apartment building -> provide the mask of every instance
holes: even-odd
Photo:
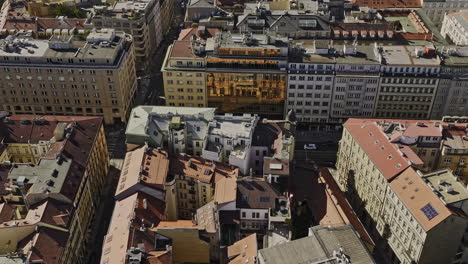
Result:
[[[309,233],[307,237],[302,238],[259,250],[258,252],[257,263],[264,264],[270,263],[274,264],[289,263],[293,264],[308,263],[347,263],[345,262],[371,264],[376,263],[359,238],[359,236],[351,225],[337,227],[327,226],[317,226],[309,228]]]
[[[438,120],[442,119],[445,116],[465,116],[468,109],[468,91],[462,87],[468,87],[468,67],[467,69],[468,63],[466,58],[468,55],[468,47],[450,46],[441,50],[441,56],[443,63],[441,66],[439,84],[431,115],[431,119]]]
[[[53,18],[22,16],[8,16],[3,26],[0,31],[2,35],[14,35],[23,32],[29,32],[34,38],[47,39],[54,35],[72,35],[77,34],[80,32],[84,32],[86,19],[61,17]]]
[[[449,39],[456,45],[464,46],[462,45],[468,45],[468,10],[462,10],[458,12],[445,13],[444,16],[441,31],[442,36]],[[468,9],[468,2],[464,2],[467,6]]]
[[[164,88],[164,92],[167,106],[190,107],[208,107],[208,99],[206,87],[206,76],[205,69],[206,63],[204,59],[192,44],[191,40],[179,40],[181,41],[176,41],[169,47],[161,70],[163,75]]]
[[[211,56],[206,57],[207,69],[207,81],[208,103],[209,107],[216,107],[219,112],[245,113],[244,112],[259,114],[261,116],[279,119],[283,116],[287,77],[286,71],[288,51],[287,39],[277,37],[273,38],[266,35],[235,35],[223,33],[213,40],[215,44]]]
[[[296,119],[293,111],[286,115],[286,120],[268,120],[264,119],[260,122],[258,122],[253,135],[251,154],[252,164],[251,162],[252,174],[257,175],[257,176],[262,175],[264,176],[269,175],[271,161],[277,162],[289,167],[289,163],[293,160],[294,156],[295,140],[295,131]],[[287,175],[282,173],[282,176],[289,176],[289,169]],[[273,176],[275,181],[280,182],[277,178]],[[269,176],[269,181],[271,181],[273,177]]]
[[[180,157],[178,163],[172,162],[170,168],[169,172],[172,177],[172,181],[168,181],[168,185],[171,185],[171,188],[174,189],[177,202],[177,211],[178,219],[191,219],[198,208],[211,201],[215,192],[216,182],[224,178],[237,178],[239,173],[237,168],[225,166],[221,164],[204,160],[200,158],[192,157]]]
[[[376,244],[390,262],[409,263],[413,261],[419,263],[450,263],[457,253],[466,225],[466,219],[455,213],[453,209],[439,198],[440,194],[434,191],[433,187],[429,186],[413,168],[421,164],[417,155],[412,151],[394,145],[393,140],[398,137],[387,134],[389,127],[384,127],[386,122],[360,119],[350,119],[344,125],[343,136],[340,142],[337,165],[337,172],[333,175],[342,191],[346,192],[349,200],[358,215],[371,232],[369,232],[381,242]],[[400,140],[411,140],[411,134],[414,129],[418,132],[419,127],[416,123],[414,128],[406,127]],[[440,131],[440,127],[434,123],[427,125],[427,129]],[[434,250],[444,244],[444,251]],[[457,235],[448,237],[442,234],[448,233]],[[433,138],[423,137],[424,140],[433,140]]]
[[[147,194],[141,192],[137,192],[121,200],[116,201],[109,227],[104,239],[100,263],[102,264],[113,263],[124,263],[138,260],[142,263],[157,263],[171,260],[172,256],[171,248],[167,247],[162,247],[156,243],[157,233],[152,229],[156,226],[164,219],[164,209],[165,205],[163,201],[154,198]]]
[[[374,110],[376,103],[379,84],[379,75],[380,67],[378,57],[375,51],[376,47],[368,46],[360,46],[355,42],[351,45],[344,45],[342,53],[344,55],[336,58],[336,76],[334,80],[333,93],[330,111],[330,116],[333,122],[343,123],[347,118],[354,117],[370,117],[374,115]]]
[[[450,0],[446,1],[436,0],[422,1],[422,9],[430,20],[440,29],[443,25],[445,18],[448,14],[458,12],[468,8],[468,2],[464,0]]]
[[[255,178],[243,178],[242,180],[238,180],[237,183],[236,207],[240,212],[240,237],[243,238],[254,233],[257,233],[259,242],[263,241],[263,237],[268,229],[270,217],[270,209],[276,212],[274,209],[281,195],[272,185],[263,179]],[[288,214],[289,210],[285,213]],[[287,211],[289,209],[285,207]]]
[[[157,49],[160,45],[165,35],[170,28],[165,20],[172,21],[172,1],[146,0],[140,0],[136,1],[119,1],[115,2],[110,6],[95,6],[93,10],[94,13],[92,17],[87,20],[86,28],[111,28],[132,35],[134,44],[136,63],[136,69],[140,75],[146,73],[151,62],[150,58],[154,55]]]
[[[429,119],[438,86],[441,60],[436,54],[435,46],[426,45],[413,47],[405,46],[385,46],[380,48],[380,53],[382,57],[382,71],[383,75],[380,79],[379,90],[375,108],[375,117],[382,118],[400,118]]]
[[[191,219],[196,210],[214,199],[215,189],[216,183],[224,178],[237,178],[240,169],[233,166],[228,166],[212,161],[204,160],[203,158],[191,156],[174,154],[170,154],[165,151],[144,146],[128,152],[125,159],[115,195],[116,200],[122,200],[137,192],[144,193],[160,201],[164,201],[166,205],[164,214],[166,220],[187,219]]]
[[[256,5],[253,9],[246,8],[243,15],[238,20],[236,27],[240,32],[251,32],[255,34],[262,34],[266,31],[271,31],[285,37],[297,39],[300,38],[318,39],[322,38],[324,39],[329,38],[331,33],[330,28],[330,16],[328,12],[318,12],[318,5],[309,4],[306,8],[310,8],[309,12],[301,10],[294,10],[298,7],[285,11],[283,7],[279,10],[275,10],[271,8],[275,3]],[[304,8],[305,4],[301,4]],[[277,3],[281,1],[274,1]]]
[[[153,230],[158,233],[156,244],[161,245],[166,245],[170,247],[172,251],[172,259],[173,263],[210,263],[210,243],[200,236],[203,230],[200,230],[198,225],[191,220],[179,220],[175,221],[161,221]]]
[[[109,160],[102,118],[97,117],[57,116],[43,116],[39,118],[29,115],[15,115],[8,117],[3,117],[0,124],[1,149],[3,158],[2,163],[11,168],[2,177],[2,182],[7,185],[2,194],[0,213],[3,217],[0,227],[0,238],[2,246],[0,250],[0,263],[11,258],[28,262],[88,263],[89,249],[94,239],[87,230],[92,230],[96,211],[100,204],[100,195],[107,181],[106,177],[109,169]]]
[[[374,46],[359,45],[355,42],[347,45],[334,45],[332,41],[319,41],[297,40],[293,60],[301,61],[303,63],[289,62],[289,74],[286,111],[294,110],[297,116],[298,122],[322,124],[324,129],[331,129],[334,123],[341,123],[349,117],[373,117],[380,76],[380,61]]]
[[[243,113],[247,112],[266,116],[280,118],[283,114],[283,108],[286,86],[286,65],[288,49],[287,41],[282,38],[274,38],[264,35],[235,35],[225,32],[205,40],[194,36],[188,41],[184,40],[176,41],[168,51],[164,64],[164,81],[167,100],[165,105],[186,106],[204,106],[207,102],[209,107],[216,107],[219,112]]]
[[[330,110],[332,100],[335,75],[335,59],[333,54],[329,54],[330,43],[326,41],[304,41],[296,42],[296,54],[292,57],[292,61],[288,64],[288,74],[287,100],[285,103],[285,113],[294,110],[298,122],[303,122],[322,123],[329,122]]]
[[[126,131],[126,143],[129,150],[146,144],[152,147],[159,147],[167,149],[171,153],[183,153],[191,155],[200,156],[205,159],[228,164],[238,167],[241,174],[248,176],[251,172],[262,176],[263,157],[272,157],[289,160],[293,159],[294,139],[294,127],[295,123],[287,120],[261,120],[257,115],[247,114],[237,115],[229,113],[216,116],[214,108],[169,107],[161,106],[140,106],[133,109]]]
[[[214,114],[215,108],[154,107],[148,106],[143,106],[133,109],[132,119],[129,123],[126,134],[128,146],[148,143],[149,146],[166,148],[172,153],[185,153],[191,155],[201,156],[205,159],[230,164],[238,167],[243,175],[249,174],[251,149],[253,133],[259,118],[256,115],[246,114],[236,116],[231,114],[219,115]],[[146,113],[145,110],[151,110]],[[146,128],[141,125],[145,124]]]
[[[85,41],[76,41],[73,36],[53,36],[48,40],[36,40],[14,36],[10,36],[0,41],[0,52],[2,64],[0,72],[1,77],[0,90],[2,97],[0,107],[0,111],[7,111],[16,114],[51,115],[70,115],[103,116],[105,124],[110,124],[127,121],[137,84],[132,40],[128,35],[110,30],[103,30],[89,33]]]
[[[445,118],[444,120],[450,123],[444,125],[444,137],[441,146],[441,151],[439,160],[437,168],[450,168],[456,176],[457,175],[466,185],[468,182],[468,167],[466,164],[468,160],[468,129],[466,121],[460,124],[455,123],[454,121],[459,119],[453,119]]]

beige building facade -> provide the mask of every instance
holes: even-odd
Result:
[[[163,64],[162,71],[163,76],[165,97],[167,106],[198,107],[207,107],[208,103],[206,85],[206,76],[205,69],[206,63],[204,57],[198,56],[191,43],[191,41],[185,40],[179,40],[181,41],[176,41],[169,47]]]
[[[436,187],[427,183],[422,177],[423,173],[412,168],[422,163],[415,153],[403,148],[395,147],[395,135],[389,140],[388,131],[392,128],[376,122],[357,119],[350,119],[344,124],[343,136],[340,142],[336,172],[333,176],[342,190],[346,193],[351,204],[362,221],[368,228],[376,240],[377,247],[390,263],[451,263],[461,251],[459,248],[467,222],[464,218],[453,212],[461,207],[450,197],[452,188],[445,195],[446,186]],[[410,131],[418,128],[408,126],[403,134],[404,139],[412,138]],[[430,131],[442,131],[441,127],[434,126]],[[437,250],[443,244],[444,251]],[[436,180],[437,185],[445,182]],[[439,198],[441,194],[446,200]],[[449,236],[443,234],[449,234],[454,234]]]
[[[105,124],[112,124],[116,122],[126,122],[131,109],[137,84],[136,77],[133,47],[131,37],[122,33],[117,33],[111,29],[103,31],[90,33],[86,41],[74,41],[72,36],[55,36],[48,40],[26,40],[21,44],[12,44],[15,37],[3,40],[4,47],[0,52],[2,63],[0,71],[1,80],[0,85],[1,100],[0,109],[15,114],[54,115],[70,115],[103,116]],[[10,45],[19,45],[20,54],[14,53],[6,47]]]
[[[24,135],[16,139],[7,134],[3,143],[8,148],[0,148],[10,153],[9,145],[25,147],[31,147],[39,142],[48,141],[42,148],[46,148],[47,152],[36,159],[32,153],[18,158],[15,153],[3,160],[4,164],[18,163],[10,169],[7,178],[11,183],[9,191],[2,198],[6,203],[0,203],[1,212],[7,203],[12,205],[14,210],[11,218],[3,218],[4,222],[0,226],[0,244],[9,246],[0,248],[0,263],[3,256],[8,254],[15,256],[16,252],[23,251],[30,261],[41,261],[45,263],[58,260],[62,263],[72,263],[83,264],[88,262],[89,246],[95,241],[90,232],[95,219],[95,214],[100,204],[100,196],[107,181],[106,177],[109,169],[109,158],[103,124],[103,119],[98,117],[89,117],[45,116],[40,119],[36,119],[29,115],[14,115],[1,120],[0,132]],[[38,236],[30,242],[33,247],[27,248],[28,239]],[[50,237],[55,243],[49,243],[42,236]],[[25,156],[32,161],[23,164]]]

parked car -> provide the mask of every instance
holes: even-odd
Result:
[[[305,144],[304,146],[304,150],[316,150],[317,148],[315,144]]]

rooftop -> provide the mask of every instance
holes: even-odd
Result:
[[[37,164],[38,165],[30,164],[15,164],[12,168],[7,179],[13,180],[14,184],[21,186],[24,185],[32,185],[26,196],[41,193],[61,193],[63,185],[71,167],[72,161],[66,159],[60,158],[56,160],[52,159],[41,158]]]
[[[29,180],[32,185],[28,193],[28,199],[32,199],[31,202],[37,202],[48,196],[47,191],[52,192],[59,192],[72,202],[80,185],[86,169],[88,158],[94,145],[95,139],[100,131],[101,126],[103,121],[101,117],[48,116],[43,116],[39,117],[30,115],[13,115],[0,122],[0,137],[4,137],[4,143],[8,144],[13,143],[25,143],[36,144],[42,141],[51,145],[46,156],[41,159],[37,165],[22,164],[12,169],[12,173],[7,177],[19,181]]]
[[[217,229],[216,208],[217,207],[213,201],[212,201],[197,209],[196,214],[196,218],[195,220],[199,228],[204,230],[209,233],[216,233]]]
[[[415,218],[425,231],[428,231],[443,221],[453,213],[449,210],[445,205],[411,166],[404,171],[400,175],[390,182],[390,186],[397,196]]]
[[[211,135],[217,135],[225,137],[236,138],[250,138],[254,130],[259,119],[258,115],[249,114],[245,114],[241,116],[235,116],[231,114],[226,114],[224,115],[217,115],[209,124],[208,133]]]
[[[468,152],[468,134],[467,127],[468,129],[468,124],[458,124],[450,127],[447,125],[443,126],[445,128],[443,132],[444,136],[443,147],[451,150],[454,151],[460,152],[460,154]]]
[[[371,8],[381,9],[386,8],[420,8],[421,6],[421,2],[416,0],[405,1],[399,0],[386,0],[382,1],[378,0],[353,0],[353,3],[359,6],[365,6]]]
[[[193,116],[198,116],[202,117],[207,120],[211,120],[214,116],[215,108],[204,108],[184,107],[150,106],[137,106],[132,110],[128,124],[126,130],[126,134],[144,136],[146,136],[146,132],[147,124],[149,123],[150,117],[165,116],[171,116],[175,115],[184,116],[188,115]]]
[[[330,30],[329,21],[330,20],[329,15],[313,13],[309,13],[292,10],[285,11],[281,10],[275,11],[269,10],[265,10],[265,8],[258,8],[253,12],[239,16],[237,27],[246,29],[244,31],[257,31],[265,29],[269,29],[272,31],[284,32],[313,31],[324,31],[326,32]]]
[[[237,182],[235,178],[223,178],[217,182],[216,183],[215,189],[214,200],[217,204],[222,204],[231,202],[236,201],[237,186]]]
[[[448,204],[451,204],[466,200],[468,199],[468,191],[463,183],[459,181],[457,176],[453,174],[450,169],[441,169],[443,170],[438,170],[428,173],[422,174],[421,177],[433,188],[437,195],[441,196],[444,201]]]
[[[85,41],[73,40],[73,36],[62,36],[57,40],[57,35],[52,36],[50,40],[33,39],[26,37],[19,37],[10,35],[5,38],[0,40],[0,55],[4,61],[11,57],[17,57],[22,58],[14,63],[48,63],[47,59],[53,58],[58,63],[69,63],[68,59],[73,59],[80,64],[90,63],[89,59],[95,59],[94,64],[109,64],[118,63],[121,52],[126,46],[122,43],[131,41],[123,32],[119,32],[110,42],[101,42],[93,45]],[[105,63],[99,60],[110,60]],[[26,60],[27,57],[31,60]],[[82,59],[85,61],[78,61]],[[68,39],[63,39],[65,37]]]
[[[169,171],[170,175],[182,175],[186,177],[193,178],[205,183],[215,183],[224,178],[237,178],[239,173],[239,169],[232,166],[223,165],[223,164],[205,160],[203,158],[192,156],[184,156],[180,155],[178,156],[171,156],[170,160]]]
[[[386,179],[390,180],[410,166],[410,162],[402,154],[396,145],[391,143],[389,137],[384,133],[379,125],[375,121],[364,119],[356,119],[350,118],[345,122],[344,126],[353,137],[379,170]]]
[[[289,160],[269,157],[265,157],[264,159],[263,170],[264,175],[272,174],[273,175],[283,175],[288,176],[289,174]]]
[[[262,258],[266,263],[273,264],[280,264],[287,263],[291,264],[314,263],[343,263],[345,258],[352,261],[352,263],[363,264],[370,264],[375,262],[360,240],[358,236],[352,227],[348,225],[339,227],[329,227],[317,226],[310,228],[308,237],[295,240],[268,248],[259,251],[259,258]]]
[[[103,249],[100,263],[125,263],[127,258],[127,252],[130,247],[139,247],[141,244],[147,253],[154,253],[156,237],[154,231],[150,230],[155,226],[157,226],[164,217],[165,203],[143,193],[136,193],[126,198],[116,202],[107,234],[104,239]]]
[[[457,21],[463,28],[468,29],[468,10],[460,10],[459,12],[449,13],[447,16],[453,19],[457,20]]]
[[[256,232],[236,242],[232,245],[227,247],[228,255],[229,260],[230,258],[229,264],[239,264],[252,263],[256,263],[257,255],[257,237]]]
[[[426,56],[425,49],[429,48],[426,46],[382,46],[382,58],[386,65],[402,65],[425,66],[439,66],[441,62],[439,57],[434,55],[430,55],[433,54],[428,52]],[[416,54],[421,50],[421,55]]]
[[[246,177],[242,179],[237,181],[237,197],[236,204],[237,208],[267,209],[275,207],[276,201],[280,196],[279,192],[269,183],[263,179],[255,178],[250,178]]]
[[[125,158],[124,163],[119,180],[118,187],[116,191],[116,196],[133,186],[140,183],[162,190],[164,184],[165,184],[169,169],[169,161],[167,152],[160,150],[147,148],[143,146],[127,153]]]

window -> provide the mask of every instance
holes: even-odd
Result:
[[[242,217],[245,218],[246,216],[246,212],[242,212]]]

